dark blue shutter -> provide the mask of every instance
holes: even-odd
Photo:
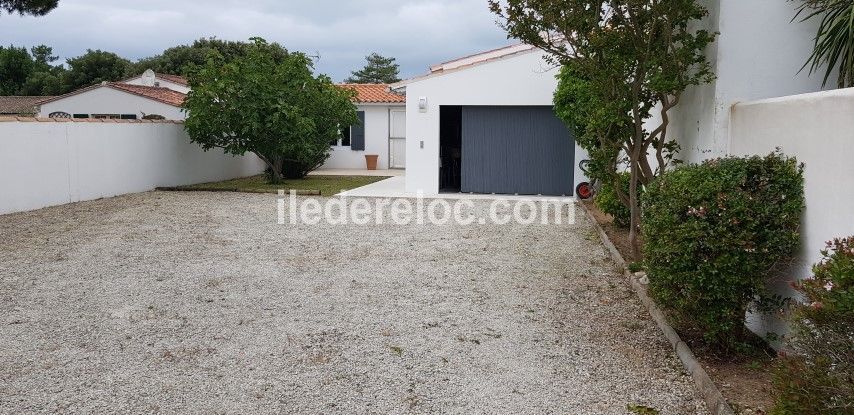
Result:
[[[351,126],[351,149],[361,151],[365,150],[365,111],[358,111],[357,115],[360,121],[358,125]]]

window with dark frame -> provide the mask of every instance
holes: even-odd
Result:
[[[351,142],[351,127],[346,127],[341,129],[339,138],[335,139],[330,142],[330,146],[335,147],[349,147]]]
[[[330,146],[335,147],[351,147],[352,142],[353,126],[348,126],[350,127],[341,128],[340,135],[339,139],[333,140],[330,142]],[[362,131],[361,135],[363,138],[364,116],[364,111],[357,111],[358,116],[361,121],[362,125],[358,125],[355,127],[363,127],[359,130]],[[361,144],[364,146],[364,143]]]

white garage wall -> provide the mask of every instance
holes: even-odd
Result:
[[[407,105],[406,191],[414,193],[420,191],[426,194],[437,194],[439,189],[439,108],[443,105],[504,105],[531,106],[552,105],[554,92],[557,86],[558,69],[543,61],[543,52],[536,50],[498,59],[494,61],[411,82],[406,85]],[[428,110],[422,113],[418,107],[420,96],[428,99]],[[586,157],[586,152],[576,146],[576,157],[578,161]],[[575,166],[576,182],[582,181],[582,174]]]
[[[253,175],[263,171],[263,165],[254,155],[235,157],[223,154],[221,150],[202,151],[197,144],[191,143],[181,123],[140,121],[132,122],[106,122],[84,121],[71,122],[37,121],[24,122],[0,120],[0,214],[37,209],[44,207],[150,190],[156,187],[193,184]]]
[[[389,108],[403,108],[403,104],[392,106],[382,104],[378,105],[364,105],[357,105],[358,111],[365,111],[365,151],[352,151],[349,146],[336,146],[332,147],[329,158],[320,169],[366,169],[365,154],[378,154],[378,169],[389,169]]]
[[[159,114],[170,120],[186,120],[186,115],[180,108],[104,86],[75,95],[73,95],[51,102],[42,104],[39,113],[39,117],[47,117],[50,113],[59,111],[71,114],[135,114],[140,118],[149,114]]]

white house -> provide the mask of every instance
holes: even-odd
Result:
[[[680,104],[670,111],[669,136],[676,137],[681,146],[680,158],[693,163],[730,153],[730,108],[740,102],[820,91],[822,76],[809,76],[808,70],[800,71],[812,51],[818,21],[793,21],[796,4],[792,2],[771,0],[704,0],[704,4],[709,10],[709,15],[697,26],[711,31],[720,33],[715,42],[708,47],[706,54],[717,78],[711,83],[687,89],[681,96]]]
[[[343,84],[339,87],[355,90],[357,94],[356,99],[357,111],[362,124],[344,129],[342,138],[332,144],[330,157],[320,169],[366,169],[365,155],[377,155],[377,169],[402,169],[406,167],[406,125],[405,96],[390,92],[386,84]]]
[[[181,107],[186,95],[180,92],[161,86],[149,86],[115,82],[117,83],[104,83],[77,90],[70,93],[40,102],[39,117],[62,118],[130,119],[140,119],[144,117],[158,115],[170,120],[184,120],[186,116]]]
[[[407,168],[405,192],[431,194],[455,192],[573,196],[576,185],[585,180],[576,163],[586,157],[586,152],[577,146],[569,130],[554,114],[552,109],[553,95],[557,86],[557,69],[544,61],[544,52],[529,45],[519,44],[460,58],[430,67],[429,74],[392,85],[391,89],[406,92]]]

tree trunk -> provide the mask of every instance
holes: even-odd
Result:
[[[282,161],[281,157],[276,156],[272,157],[268,157],[264,155],[259,153],[255,153],[266,165],[270,171],[269,180],[271,184],[277,184],[281,183],[283,177],[282,172]]]

